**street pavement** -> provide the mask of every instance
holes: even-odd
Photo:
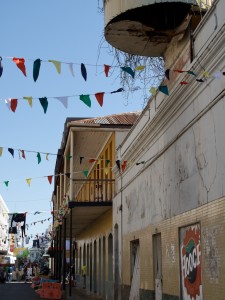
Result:
[[[41,299],[39,295],[31,288],[31,284],[30,283],[18,282],[14,282],[8,283],[8,282],[4,284],[0,284],[0,300],[39,300]],[[98,297],[86,294],[86,290],[74,287],[73,289],[72,287],[72,295],[70,298],[68,288],[65,294],[67,294],[66,299],[83,300],[98,300],[103,299]],[[63,296],[62,300],[65,299]]]

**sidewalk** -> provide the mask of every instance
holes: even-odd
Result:
[[[72,287],[72,294],[70,298],[69,295],[69,289],[67,286],[66,294],[66,298],[65,300],[73,299],[76,300],[101,300],[104,298],[100,297],[99,297],[95,295],[88,295],[86,290],[81,288],[76,287]]]

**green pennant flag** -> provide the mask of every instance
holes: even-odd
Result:
[[[88,107],[91,107],[91,103],[90,96],[88,95],[80,95],[80,100],[84,102]]]
[[[106,166],[108,166],[108,165],[110,162],[111,161],[107,159],[106,162]]]
[[[36,59],[33,64],[33,78],[35,82],[36,82],[36,81],[38,78],[41,64],[41,60],[40,59]]]
[[[135,75],[135,72],[129,67],[121,67],[122,70],[126,72],[132,76],[133,79]]]
[[[86,178],[88,177],[88,171],[86,170],[84,170],[83,173]]]
[[[160,91],[165,94],[168,95],[169,95],[169,91],[167,86],[166,85],[164,86],[159,86],[159,91]]]
[[[66,155],[66,159],[69,160],[73,157],[70,155]]]
[[[146,162],[144,161],[140,161],[142,162],[137,162],[136,165],[144,164]]]
[[[195,76],[197,76],[194,72],[189,70],[189,71],[186,72],[189,74]]]
[[[47,111],[48,105],[48,101],[46,97],[42,97],[44,98],[39,98],[39,100],[43,108],[45,114]]]
[[[8,187],[9,181],[4,181],[6,187]]]
[[[41,156],[39,152],[37,153],[38,165],[41,161]]]

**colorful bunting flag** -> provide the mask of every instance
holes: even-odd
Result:
[[[126,72],[132,76],[133,79],[135,76],[135,71],[134,71],[129,67],[121,67],[121,69],[125,72]]]
[[[106,176],[107,174],[108,176],[109,168],[104,168],[104,172]]]
[[[197,76],[193,71],[189,70],[188,72],[187,70],[187,73],[196,77]]]
[[[202,79],[196,79],[197,82],[199,82],[203,83],[205,81]]]
[[[54,97],[61,102],[66,109],[67,109],[68,105],[68,97],[66,96],[64,97]]]
[[[10,107],[13,112],[15,112],[17,107],[18,101],[17,99],[10,99]]]
[[[10,148],[8,148],[8,150],[12,156],[13,158],[14,156],[14,149]]]
[[[111,92],[111,94],[121,92],[125,90],[123,88],[119,88],[119,89]]]
[[[20,150],[22,154],[22,156],[25,160],[26,159],[24,150]]]
[[[111,161],[107,159],[105,162],[106,162],[106,166],[108,166],[108,165],[110,162]]]
[[[89,163],[92,163],[96,161],[95,159],[89,159]]]
[[[31,182],[31,178],[27,178],[29,179],[26,179],[26,181],[29,187],[30,187]]]
[[[23,99],[27,100],[29,104],[30,107],[32,107],[33,98],[30,96],[24,96]]]
[[[48,176],[48,180],[50,184],[52,184],[52,180],[53,176],[51,175],[52,176]]]
[[[88,107],[91,107],[91,103],[90,96],[88,95],[80,95],[80,100],[84,102]]]
[[[100,106],[102,107],[103,104],[104,92],[98,92],[100,93],[96,93],[95,96]]]
[[[181,81],[180,84],[183,85],[187,85],[189,83],[185,81]]]
[[[37,153],[38,165],[41,161],[41,156],[39,152]]]
[[[87,80],[87,73],[85,65],[82,63],[81,64],[81,73],[85,81]]]
[[[4,181],[5,186],[8,187],[9,181]]]
[[[53,64],[55,67],[59,75],[61,72],[61,62],[60,61],[52,60],[47,60],[52,63],[53,63]]]
[[[41,60],[40,59],[36,59],[33,64],[33,78],[35,82],[36,82],[36,81],[38,78],[41,64]]]
[[[168,69],[165,71],[165,75],[168,80],[170,80],[170,69]]]
[[[166,85],[164,86],[159,86],[159,91],[167,95],[169,95],[168,87]]]
[[[85,157],[80,157],[80,164],[82,164],[82,162],[84,158]]]
[[[73,157],[70,155],[66,155],[67,162],[68,161]]]
[[[155,87],[151,87],[150,90],[150,91],[153,96],[156,95],[156,88]]]
[[[49,152],[48,154],[47,152],[46,157],[47,162],[49,160],[48,155],[49,157]]]
[[[120,160],[116,160],[116,164],[119,170],[120,170]]]
[[[2,76],[3,70],[2,57],[0,57],[0,78]]]
[[[140,161],[142,162],[137,162],[136,165],[145,164],[145,161]]]
[[[48,101],[46,97],[42,97],[44,98],[39,98],[39,100],[43,108],[45,114],[47,111],[48,105]]]
[[[1,146],[0,148],[0,157],[1,157],[3,152],[3,148]]]
[[[25,77],[26,75],[25,60],[24,58],[13,58],[12,61],[16,63],[17,67],[21,70]]]
[[[86,170],[84,170],[83,173],[86,178],[88,177],[88,171]]]
[[[135,68],[136,69],[134,70],[141,71],[145,69],[145,66],[138,66]]]
[[[104,64],[104,71],[107,78],[108,76],[109,70],[111,66],[107,65]]]
[[[121,166],[122,170],[123,173],[126,167],[127,161],[125,160],[122,164]]]
[[[73,63],[69,63],[68,66],[69,64],[69,68],[72,76],[74,77]]]

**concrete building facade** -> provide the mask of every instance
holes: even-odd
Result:
[[[169,40],[167,45],[157,50],[156,56],[161,54],[162,48],[166,67],[171,76],[160,85],[169,88],[169,96],[158,91],[149,101],[138,120],[117,150],[117,155],[121,162],[134,162],[122,172],[115,167],[116,175],[117,194],[113,201],[114,284],[115,299],[172,299],[199,300],[224,299],[225,289],[224,283],[225,261],[224,243],[225,225],[225,158],[224,154],[225,144],[224,134],[225,124],[225,46],[225,1],[215,0],[208,5],[203,17],[191,28],[192,15],[186,19],[188,23],[183,32],[179,32],[180,38]],[[120,1],[121,5],[112,10],[111,18],[106,15],[106,34],[111,36],[108,40],[114,39],[112,44],[130,51],[125,37],[123,41],[113,35],[120,25],[127,26],[126,15],[135,16],[132,12],[138,4],[131,1],[133,7],[126,8],[127,1]],[[151,10],[151,5],[161,5],[165,2],[168,8],[170,1],[140,1]],[[110,13],[109,7],[115,5],[109,0],[105,4],[106,14]],[[198,1],[173,1],[178,2],[197,4]],[[135,23],[137,33],[141,33],[142,28]],[[134,48],[138,55],[141,48],[136,44]],[[155,43],[154,39],[150,36],[150,43]],[[133,40],[137,41],[138,35]],[[129,44],[133,41],[130,37]]]

